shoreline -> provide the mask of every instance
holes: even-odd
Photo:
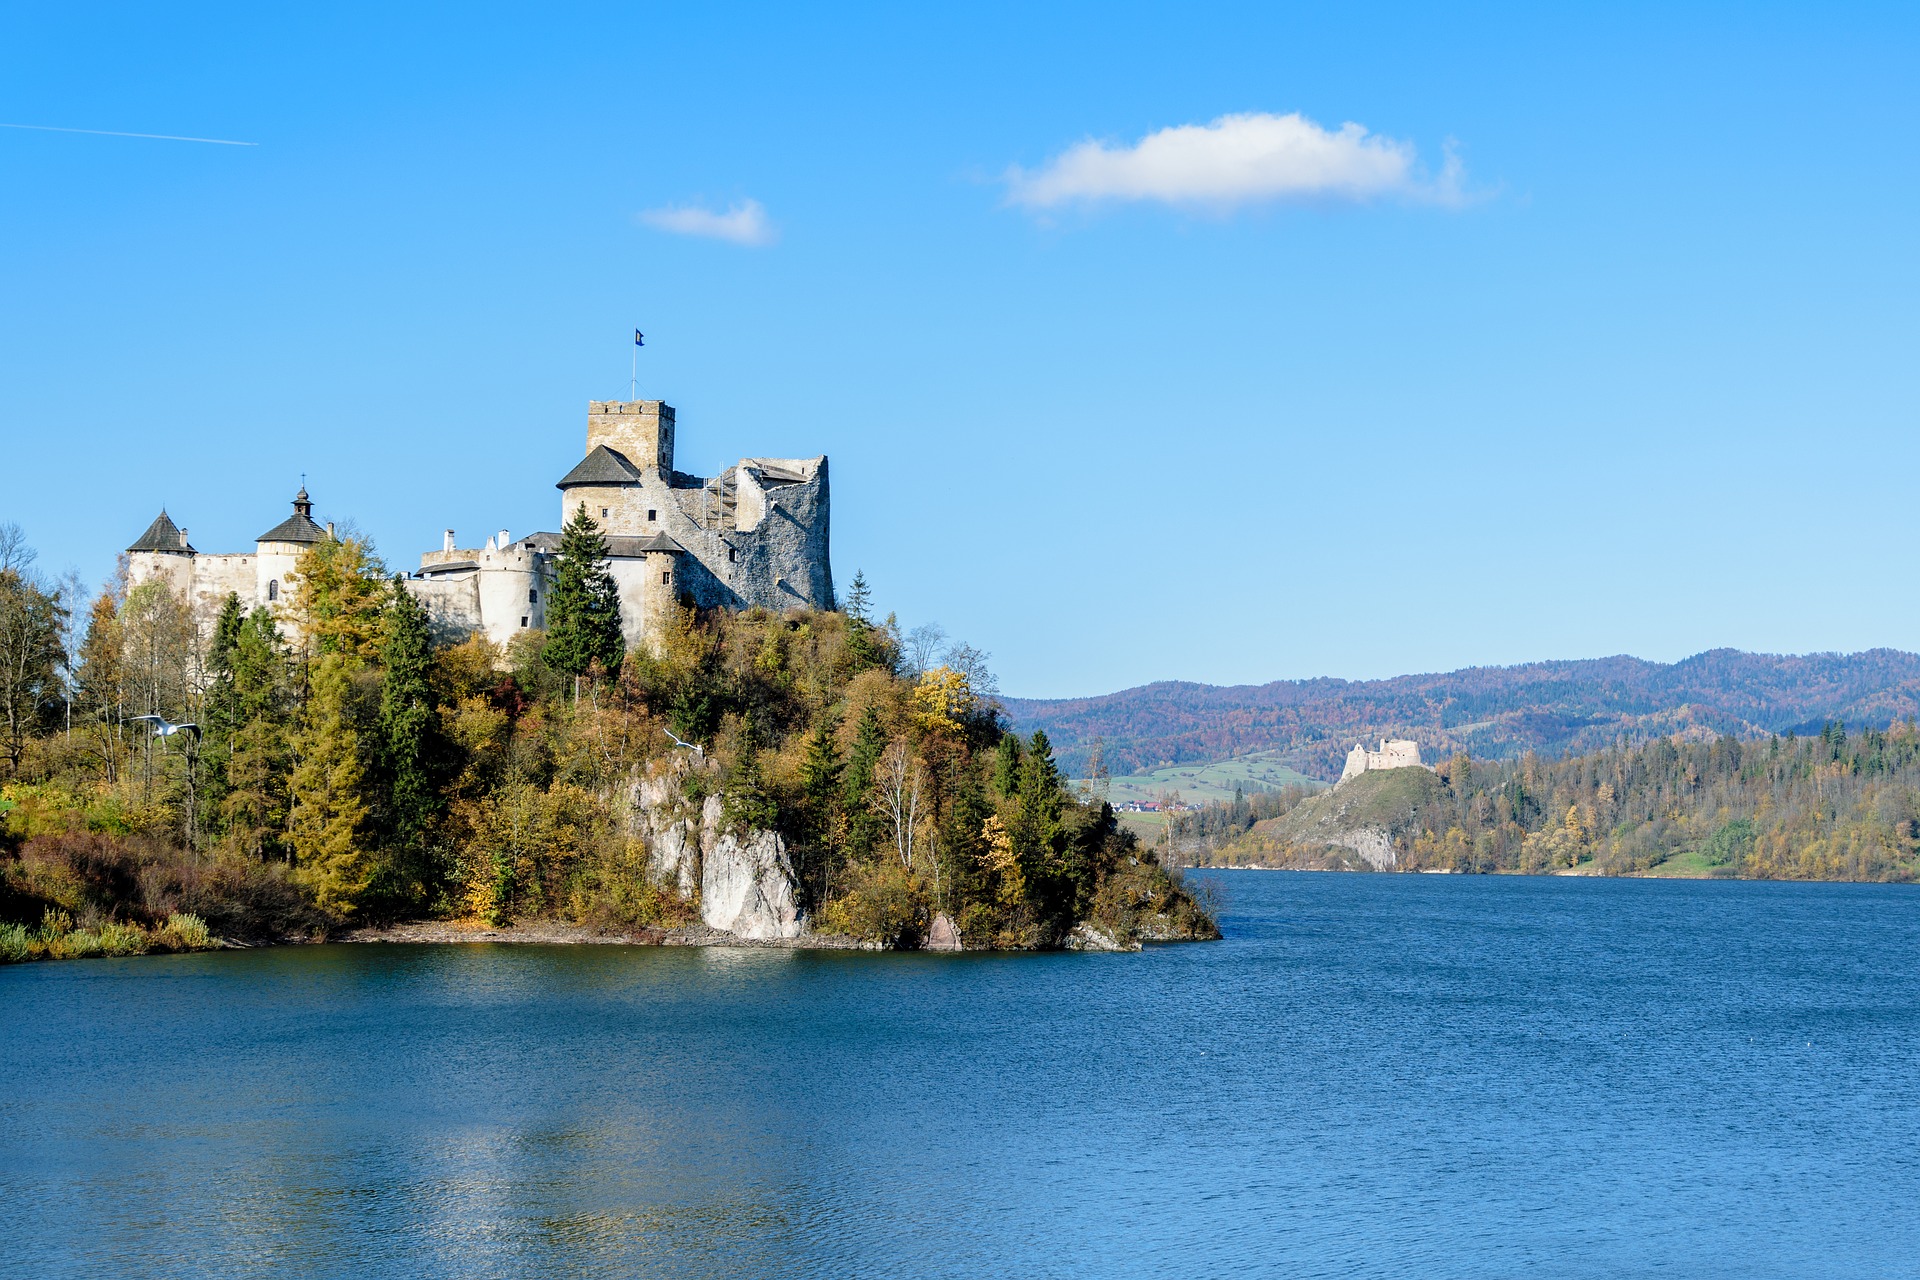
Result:
[[[737,948],[791,950],[879,950],[876,946],[845,935],[806,933],[790,939],[750,939],[706,926],[666,929],[650,927],[612,928],[555,921],[530,921],[519,925],[491,926],[469,922],[423,920],[348,929],[327,937],[328,942],[367,944],[429,944],[484,943],[512,945],[604,945]]]

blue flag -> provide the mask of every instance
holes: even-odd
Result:
[[[644,346],[643,335],[637,328],[634,333],[634,344],[637,346]]]

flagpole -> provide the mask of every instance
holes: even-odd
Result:
[[[630,402],[637,398],[637,355],[638,345],[637,342],[631,350],[630,367]]]

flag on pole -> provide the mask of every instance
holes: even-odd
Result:
[[[636,347],[644,345],[642,332],[637,329],[634,332],[634,344]]]

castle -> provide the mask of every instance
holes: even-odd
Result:
[[[1415,741],[1402,739],[1395,740],[1381,739],[1379,751],[1371,751],[1358,744],[1349,753],[1340,778],[1336,785],[1368,771],[1409,767],[1428,768],[1420,759],[1419,749]]]
[[[618,587],[626,647],[646,646],[674,604],[732,608],[832,608],[827,459],[745,458],[713,479],[674,470],[675,410],[661,400],[589,402],[585,457],[558,482],[562,526],[583,506],[607,537],[611,572]],[[558,532],[538,532],[513,541],[504,528],[476,548],[458,548],[452,529],[401,584],[425,605],[444,640],[480,634],[504,646],[518,631],[545,627],[545,603],[557,568]],[[315,521],[304,485],[293,501],[293,514],[258,537],[253,553],[201,554],[164,510],[128,551],[128,584],[164,577],[188,602],[204,633],[231,592],[247,609],[261,605],[280,614],[292,597],[291,580],[301,554],[334,532]]]

